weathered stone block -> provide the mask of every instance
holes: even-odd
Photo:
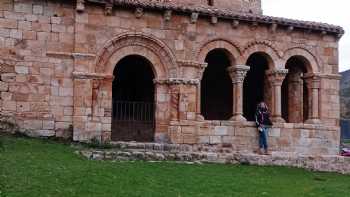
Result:
[[[210,144],[218,144],[222,143],[222,139],[221,136],[210,136]]]
[[[15,66],[15,69],[16,73],[21,74],[28,74],[29,72],[28,67],[24,66]]]
[[[228,127],[224,126],[216,126],[214,130],[214,135],[222,136],[224,135],[228,135]]]
[[[0,81],[0,91],[5,91],[3,92],[8,91],[9,88],[8,83],[6,83],[2,81]]]

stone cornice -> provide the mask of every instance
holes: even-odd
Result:
[[[197,7],[176,4],[171,2],[160,2],[154,1],[146,2],[138,0],[114,0],[113,2],[115,6],[119,6],[133,8],[142,8],[152,10],[156,10],[165,11],[170,10],[174,12],[188,14],[190,17],[193,13],[197,13],[201,16],[211,17],[215,17],[227,20],[240,21],[252,23],[257,24],[268,24],[274,27],[278,26],[287,27],[286,31],[288,30],[297,28],[302,29],[321,32],[323,34],[327,34],[327,33],[336,35],[337,37],[341,37],[344,33],[343,27],[328,24],[308,21],[295,20],[291,19],[276,17],[268,16],[257,14],[250,14],[237,12],[227,9],[222,9],[214,7],[200,6],[195,6]],[[110,3],[110,0],[85,0],[90,2],[99,3],[106,5],[106,4]]]

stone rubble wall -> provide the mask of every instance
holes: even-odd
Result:
[[[211,146],[186,145],[160,144],[151,143],[147,144],[141,143],[127,143],[119,142],[112,145],[119,148],[112,149],[89,149],[77,151],[77,153],[82,155],[87,158],[93,160],[129,161],[141,160],[146,161],[178,161],[186,163],[196,163],[198,164],[205,163],[241,164],[246,165],[273,166],[282,166],[302,168],[314,171],[329,172],[335,172],[343,174],[350,174],[350,157],[334,156],[321,156],[299,155],[282,152],[273,152],[272,155],[258,155],[253,153],[237,152],[229,148],[222,148]]]

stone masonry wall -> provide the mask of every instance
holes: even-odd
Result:
[[[320,77],[320,93],[315,95],[319,100],[318,111],[322,123],[319,127],[307,124],[278,126],[272,133],[281,133],[271,140],[277,150],[286,144],[298,151],[296,146],[298,140],[304,140],[315,149],[325,147],[323,154],[334,154],[338,146],[339,106],[338,47],[337,38],[333,35],[281,27],[274,28],[270,26],[243,22],[238,24],[228,20],[205,17],[194,18],[189,15],[172,13],[169,17],[160,12],[145,10],[135,10],[116,7],[108,14],[102,5],[86,2],[84,11],[78,13],[75,9],[75,2],[67,1],[13,0],[0,0],[0,54],[1,76],[0,84],[1,98],[1,116],[13,116],[21,129],[32,130],[43,136],[67,136],[73,130],[73,139],[79,141],[89,140],[96,137],[109,140],[111,130],[111,108],[113,71],[116,64],[121,58],[131,54],[141,55],[147,58],[153,64],[156,78],[156,138],[178,143],[219,142],[218,138],[210,132],[218,132],[214,128],[233,123],[229,121],[218,124],[214,122],[198,120],[198,85],[205,65],[204,60],[207,53],[216,48],[226,48],[233,56],[232,66],[245,64],[249,56],[255,52],[262,52],[271,58],[270,69],[283,69],[289,57],[300,54],[310,61],[310,71]],[[251,122],[240,130],[233,125],[229,126],[227,132],[232,128],[236,133],[228,136],[237,136],[237,132],[250,133],[246,138],[235,137],[230,139],[234,143],[247,145],[243,148],[252,150],[255,136]],[[195,128],[204,126],[202,130],[185,127],[190,123]],[[277,136],[290,135],[292,139]],[[221,142],[225,142],[226,137],[220,137]],[[305,151],[308,147],[304,147],[301,151]],[[330,144],[324,144],[328,139]]]
[[[47,51],[72,52],[74,44],[74,17],[75,13],[73,5],[67,2],[61,3],[42,1],[24,1],[0,0],[0,55],[1,77],[1,116],[15,116],[17,124],[23,129],[34,130],[43,136],[51,136],[55,135],[59,136],[72,125],[73,99],[73,84],[71,76],[73,69],[73,62],[71,58],[53,57],[48,55]]]

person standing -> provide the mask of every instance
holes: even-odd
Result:
[[[267,106],[264,102],[260,102],[257,107],[255,115],[255,119],[257,127],[258,127],[259,135],[259,149],[258,153],[260,154],[264,154],[268,155],[270,154],[268,150],[268,143],[267,139],[269,128],[273,125],[270,119],[270,114]]]

